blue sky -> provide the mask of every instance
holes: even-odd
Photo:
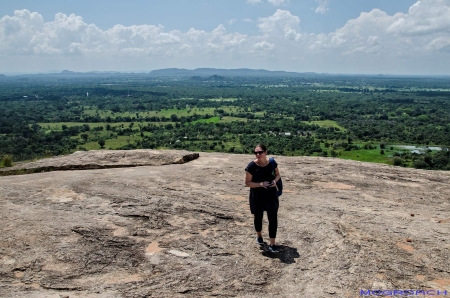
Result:
[[[376,7],[390,14],[401,12],[406,13],[415,0],[332,0],[328,2],[328,10],[326,14],[314,13],[319,3],[313,0],[293,0],[286,4],[277,6],[266,2],[252,4],[243,0],[195,0],[173,1],[130,0],[126,1],[110,0],[93,0],[89,1],[83,0],[71,1],[49,0],[38,1],[32,0],[16,0],[3,3],[0,8],[0,16],[12,15],[15,10],[26,9],[40,13],[47,22],[53,20],[56,13],[61,12],[67,15],[73,14],[83,17],[84,22],[96,24],[100,28],[105,30],[117,24],[121,24],[126,26],[147,24],[162,25],[169,30],[179,30],[186,31],[192,28],[210,31],[216,28],[220,24],[229,24],[230,20],[237,19],[229,29],[245,33],[254,33],[258,30],[243,20],[245,19],[256,20],[258,17],[272,15],[278,7],[283,8],[300,17],[302,26],[309,33],[328,33],[345,25],[346,21],[358,17],[363,12],[369,12]]]
[[[118,1],[114,0],[41,1],[15,0],[4,1],[0,7],[0,73],[44,72],[67,69],[78,71],[103,70],[130,71],[142,71],[170,67],[190,68],[205,67],[232,68],[259,68],[305,72],[352,73],[431,74],[450,74],[450,1],[446,0],[266,0],[184,0],[147,1],[141,0]]]

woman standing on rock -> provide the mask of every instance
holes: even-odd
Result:
[[[267,147],[261,143],[255,146],[254,152],[256,159],[250,162],[245,169],[246,173],[245,178],[245,185],[250,188],[250,208],[251,212],[254,216],[254,224],[257,235],[257,243],[262,246],[264,243],[262,236],[262,223],[264,210],[265,212],[266,210],[269,224],[268,226],[270,242],[269,250],[274,253],[279,252],[279,248],[276,246],[275,241],[277,229],[277,215],[279,204],[279,202],[277,194],[276,183],[281,177],[276,163],[273,159],[274,166],[270,165],[270,161],[267,155]]]

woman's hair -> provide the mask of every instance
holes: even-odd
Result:
[[[255,148],[260,147],[263,151],[267,151],[267,149],[265,145],[261,143],[260,143],[256,145]]]

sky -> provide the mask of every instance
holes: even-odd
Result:
[[[91,71],[147,72],[152,70],[172,67],[192,69],[205,67],[230,69],[241,68],[327,73],[368,74],[450,75],[450,0],[223,0],[79,0],[75,1],[45,0],[3,0],[0,6],[0,73],[7,74],[51,72],[66,70],[86,72]]]

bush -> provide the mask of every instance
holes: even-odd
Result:
[[[413,165],[415,167],[413,168],[420,169],[427,169],[429,168],[429,164],[424,161],[425,160],[420,159],[418,160],[416,160]]]
[[[11,167],[12,165],[13,159],[11,155],[4,155],[2,158],[2,159],[0,164],[4,167]]]
[[[403,160],[399,157],[394,157],[393,162],[394,166],[403,166]]]
[[[338,154],[335,150],[331,150],[330,153],[332,157],[337,157],[338,155]]]

